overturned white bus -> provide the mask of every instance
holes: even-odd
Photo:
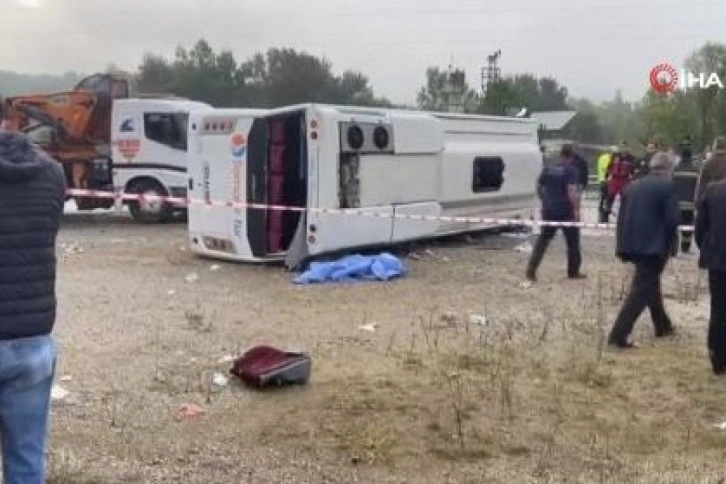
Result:
[[[535,182],[542,165],[535,122],[518,118],[446,114],[308,104],[267,111],[225,109],[193,113],[189,123],[188,195],[195,200],[189,210],[189,236],[194,253],[232,261],[264,261],[285,259],[290,267],[317,255],[368,246],[377,246],[487,228],[491,225],[452,221],[404,219],[402,215],[508,218],[531,218],[536,202]],[[268,206],[296,207],[307,210],[277,210]],[[339,209],[358,209],[359,214],[343,213]],[[378,216],[361,216],[367,212]]]

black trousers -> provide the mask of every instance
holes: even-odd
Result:
[[[539,266],[549,245],[556,234],[557,230],[561,228],[565,237],[567,248],[567,272],[569,277],[573,277],[579,274],[582,261],[580,245],[580,229],[577,227],[554,227],[546,226],[541,228],[541,232],[535,245],[527,269],[527,277],[533,279],[536,277],[536,273]]]
[[[689,252],[692,242],[693,230],[682,230],[680,236],[681,234],[680,243],[682,252]],[[694,216],[694,211],[691,209],[681,209],[680,218],[680,225],[693,225],[695,217]]]
[[[709,353],[714,372],[718,373],[722,373],[726,371],[726,271],[709,271],[710,309],[710,318],[708,334],[708,345]]]
[[[656,335],[660,336],[668,333],[672,328],[672,323],[665,310],[661,288],[661,276],[666,264],[667,259],[663,257],[652,256],[642,258],[635,263],[635,272],[628,295],[620,311],[609,337],[609,344],[623,344],[627,342],[637,320],[647,306],[650,311],[651,317],[653,321]]]
[[[614,200],[610,200],[608,193],[607,183],[603,182],[600,187],[599,215],[599,223],[608,223],[610,214]]]

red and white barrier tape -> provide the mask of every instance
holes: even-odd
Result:
[[[145,202],[160,201],[181,207],[187,207],[193,204],[211,207],[220,207],[240,209],[259,209],[264,210],[302,212],[325,214],[338,214],[380,218],[389,218],[420,221],[434,221],[505,226],[573,227],[602,230],[613,230],[617,227],[615,223],[562,222],[518,219],[505,219],[474,217],[424,215],[378,212],[359,209],[345,209],[275,205],[243,202],[193,199],[182,197],[163,196],[81,189],[67,189],[65,194],[71,197],[113,199],[117,201],[134,201]],[[694,226],[681,226],[681,230],[693,230]]]

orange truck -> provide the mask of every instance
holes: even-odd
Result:
[[[212,109],[208,104],[167,96],[132,96],[133,86],[128,77],[112,74],[97,74],[83,79],[72,91],[47,94],[27,95],[7,98],[3,104],[4,128],[25,132],[45,151],[64,166],[68,188],[110,191],[159,196],[185,197],[187,188],[187,136],[189,112],[197,110]],[[156,198],[150,198],[126,202],[134,219],[140,222],[159,223],[168,220],[179,208]],[[113,207],[114,198],[74,197],[79,211]]]
[[[4,100],[4,128],[24,132],[30,136],[51,156],[64,165],[68,186],[74,188],[111,190],[111,116],[113,100],[130,97],[131,85],[130,80],[111,74],[96,74],[83,79],[72,91],[47,94],[39,94],[11,97]],[[79,209],[109,208],[115,202],[111,199],[80,198],[76,201]]]

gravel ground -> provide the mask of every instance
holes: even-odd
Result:
[[[185,225],[139,226],[121,215],[67,215],[59,240],[59,319],[55,327],[60,349],[57,383],[71,393],[54,403],[50,457],[51,482],[287,483],[362,482],[717,482],[722,477],[726,435],[712,426],[726,418],[724,382],[710,375],[703,345],[708,300],[693,255],[672,261],[665,279],[666,305],[680,328],[676,339],[654,342],[648,314],[638,323],[637,334],[644,347],[633,355],[602,350],[602,337],[612,322],[629,271],[612,257],[612,236],[584,238],[586,282],[565,279],[563,242],[556,241],[542,266],[539,283],[530,289],[520,286],[528,254],[514,249],[526,240],[503,235],[435,242],[415,249],[416,258],[406,258],[409,274],[397,282],[297,288],[281,267],[227,264],[195,258],[186,248]],[[212,382],[215,373],[229,374],[228,357],[263,343],[311,353],[314,365],[309,386],[261,393],[248,390],[233,380],[221,389]],[[184,404],[198,404],[206,413],[179,421],[175,415]],[[374,324],[374,332],[359,329]]]

